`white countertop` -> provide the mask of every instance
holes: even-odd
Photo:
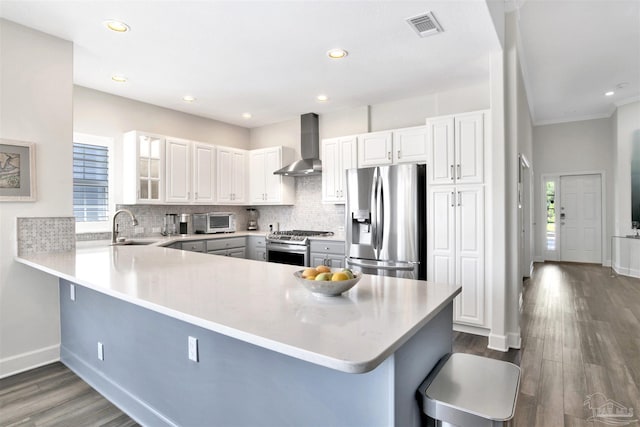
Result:
[[[316,297],[295,281],[293,273],[301,267],[183,251],[155,246],[98,246],[77,249],[71,252],[35,254],[15,258],[19,262],[103,293],[219,333],[309,362],[350,373],[362,373],[374,369],[431,319],[460,292],[460,287],[388,277],[365,275],[355,287],[340,297]]]

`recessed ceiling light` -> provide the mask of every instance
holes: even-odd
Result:
[[[104,25],[110,30],[115,32],[122,33],[126,32],[130,30],[130,27],[125,23],[120,21],[114,20],[106,20],[108,21],[104,21]]]
[[[339,49],[333,49],[328,51],[327,54],[331,59],[340,59],[345,57],[349,54],[346,50],[337,48]]]
[[[183,96],[183,101],[188,102],[192,102],[196,100],[196,98],[190,95],[187,95]]]
[[[252,118],[252,115],[250,113],[246,112],[247,113],[243,113],[242,116],[244,119],[248,119]]]
[[[119,74],[113,74],[111,78],[112,80],[119,83],[123,83],[127,82],[127,78],[123,75]]]
[[[320,102],[324,102],[328,101],[329,97],[327,95],[321,94],[316,97],[316,99]]]
[[[605,93],[605,96],[613,96],[614,94],[614,92],[613,91],[609,91]]]

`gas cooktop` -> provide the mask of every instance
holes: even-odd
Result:
[[[295,242],[299,244],[306,244],[309,237],[322,237],[333,236],[333,232],[320,231],[306,230],[288,230],[286,231],[276,231],[268,234],[267,239],[272,242],[292,243]]]

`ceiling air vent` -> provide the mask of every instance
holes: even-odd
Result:
[[[409,24],[416,32],[420,37],[424,37],[439,33],[444,31],[436,19],[432,12],[428,12],[409,18],[406,20]]]

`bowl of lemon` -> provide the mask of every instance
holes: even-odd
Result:
[[[321,265],[314,268],[308,268],[294,272],[294,277],[307,289],[315,295],[328,296],[338,296],[352,288],[362,278],[362,273],[358,272],[354,272],[346,268],[331,268]]]

